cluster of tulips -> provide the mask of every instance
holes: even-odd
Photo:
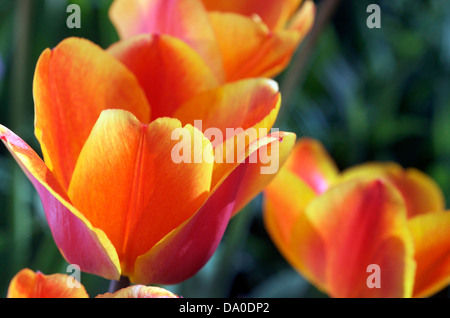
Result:
[[[114,0],[108,14],[121,39],[105,49],[85,39],[68,38],[42,53],[36,65],[33,84],[35,108],[35,135],[41,147],[43,159],[10,129],[0,125],[0,138],[34,186],[40,197],[54,241],[68,263],[78,265],[81,271],[117,281],[125,278],[133,285],[98,297],[180,297],[155,285],[180,283],[198,272],[214,253],[231,218],[256,196],[263,192],[265,225],[273,241],[287,261],[315,286],[332,297],[422,297],[431,295],[450,283],[450,213],[446,212],[442,192],[431,178],[414,169],[405,169],[394,163],[369,163],[340,172],[319,141],[300,137],[290,132],[270,132],[281,106],[281,94],[273,78],[287,67],[295,51],[314,23],[315,7],[311,0]],[[89,297],[84,288],[69,288],[65,274],[46,275],[24,268],[11,281],[7,297]],[[220,149],[235,150],[236,140],[250,130],[261,128],[267,131],[247,138],[239,160],[229,161],[212,160]],[[175,129],[187,140],[188,154],[193,157],[200,151],[205,161],[173,162],[172,153],[179,141],[172,138]],[[377,264],[381,271],[381,282],[374,289],[366,284],[369,264]],[[236,134],[217,141],[206,133],[209,128],[236,129]],[[280,168],[276,173],[262,174],[268,152],[277,159]],[[193,124],[201,119],[201,130]]]

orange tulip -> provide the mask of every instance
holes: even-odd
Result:
[[[264,191],[264,214],[266,227],[275,244],[290,264],[319,289],[333,297],[425,297],[435,293],[450,283],[450,213],[444,212],[445,206],[442,192],[432,179],[416,169],[404,169],[394,163],[367,163],[339,172],[336,165],[323,146],[316,140],[304,138],[299,140],[282,169]],[[379,285],[373,284],[376,277]]]
[[[39,272],[34,272],[29,269],[24,269],[15,275],[10,284],[7,295],[8,298],[90,298],[84,287],[79,281],[75,286],[72,277],[64,274],[59,274],[45,275]],[[178,296],[163,288],[157,287],[138,285],[134,285],[120,290],[114,293],[109,293],[97,295],[96,298],[179,298]]]
[[[43,153],[43,160],[21,139],[6,127],[0,126],[0,137],[38,191],[55,242],[68,262],[79,266],[81,270],[111,279],[127,276],[133,284],[169,284],[181,282],[197,272],[213,254],[231,217],[260,192],[274,175],[260,173],[274,158],[282,165],[295,140],[295,134],[280,132],[261,134],[248,139],[238,161],[221,163],[215,156],[224,145],[226,154],[239,136],[255,128],[271,128],[278,112],[280,97],[276,84],[269,79],[248,79],[200,91],[208,86],[207,68],[202,68],[202,62],[182,40],[163,36],[149,36],[145,35],[128,42],[121,42],[106,52],[87,40],[68,38],[52,49],[45,50],[38,61],[34,78],[35,132]],[[226,128],[243,128],[222,143],[204,136],[214,126],[220,131]],[[200,153],[200,162],[174,162],[172,153],[182,141],[172,139],[175,131],[183,138],[183,154],[195,159]],[[201,129],[193,126],[195,120],[203,120]]]
[[[127,39],[138,34],[146,33],[153,34],[167,34],[181,39],[192,47],[203,58],[218,80],[227,82],[245,78],[264,76],[272,77],[278,74],[288,65],[295,50],[310,29],[314,21],[315,9],[313,1],[307,0],[302,4],[302,0],[212,0],[115,0],[110,9],[110,18],[122,39]]]

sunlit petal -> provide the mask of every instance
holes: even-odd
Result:
[[[147,251],[164,236],[189,218],[199,207],[209,194],[213,164],[212,159],[212,147],[207,148],[209,141],[197,130],[191,126],[182,127],[178,120],[170,118],[160,118],[147,125],[142,124],[131,113],[120,110],[105,110],[100,116],[80,154],[69,189],[69,196],[74,204],[93,225],[101,227],[116,248],[125,276],[133,276],[134,260]],[[187,144],[192,153],[189,159],[194,158],[196,149],[194,143],[200,143],[200,151],[206,159],[199,163],[193,161],[186,163],[173,161],[172,148],[180,142],[171,138],[174,129],[179,129],[191,139]]]
[[[147,123],[150,118],[150,109],[144,94],[133,74],[123,65],[92,42],[77,38],[69,38],[64,40],[53,49],[47,49],[41,55],[37,64],[34,80],[33,89],[35,104],[35,134],[40,143],[46,164],[52,171],[60,182],[63,189],[67,188],[80,151],[98,117],[102,110],[110,108],[118,108],[130,111],[142,121]]]
[[[126,40],[117,42],[108,48],[108,52],[128,67],[137,78],[152,108],[152,119],[167,116],[172,116],[174,111],[183,103],[200,93],[218,86],[218,81],[202,58],[187,44],[181,40],[172,36],[143,34]]]
[[[242,183],[248,176],[248,170],[253,170],[252,165],[261,166],[246,160],[241,163],[217,185],[207,200],[197,212],[188,220],[174,231],[165,237],[147,253],[137,259],[134,280],[149,283],[171,284],[180,282],[192,276],[208,261],[218,246],[230,218],[242,199],[239,195],[243,191],[249,195],[247,188],[252,182]],[[255,142],[247,154],[247,159],[269,144],[273,147],[275,143],[284,143],[279,138],[268,138],[266,143],[258,147],[262,143]],[[290,134],[285,141],[289,144]]]

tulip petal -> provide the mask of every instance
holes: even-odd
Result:
[[[172,117],[173,112],[183,103],[199,93],[217,87],[218,83],[214,75],[199,55],[183,41],[175,37],[164,35],[155,35],[145,34],[113,44],[107,51],[129,68],[137,78],[146,95],[149,102],[152,107],[152,119],[167,116]]]
[[[249,0],[245,1],[239,0],[202,0],[205,6],[208,11],[216,11],[237,13],[248,16],[258,15],[262,20],[271,30],[284,27],[284,26],[289,18],[299,6],[302,0],[266,0],[262,2],[259,0]]]
[[[220,179],[235,167],[240,161],[235,155],[238,151],[244,153],[246,147],[252,142],[268,134],[270,129],[274,123],[279,110],[281,99],[277,83],[269,79],[247,79],[227,84],[199,95],[181,106],[173,115],[184,124],[192,124],[204,133],[211,142],[215,150],[215,161],[212,186],[218,183]]]
[[[274,123],[279,110],[281,99],[277,83],[269,79],[257,78],[259,79],[247,79],[227,84],[199,95],[185,103],[172,115],[184,124],[194,124],[194,120],[201,120],[202,128],[203,133],[207,128],[217,128],[222,132],[223,136],[222,141],[227,137],[227,131],[236,128],[246,129],[252,127],[256,129],[263,128],[270,129]]]
[[[417,268],[414,287],[414,297],[425,297],[430,296],[439,291],[450,284],[450,211],[446,212],[430,214],[416,216],[409,220],[408,224],[413,236],[415,244],[415,257],[417,264]]]
[[[205,9],[199,0],[182,1],[174,0],[139,0],[135,1],[125,0],[115,0],[110,8],[109,15],[111,20],[122,39],[130,38],[132,36],[144,33],[155,34],[167,34],[181,39],[198,52],[216,76],[219,81],[223,81],[223,73],[222,62],[216,40]]]
[[[280,171],[264,190],[264,222],[266,229],[272,240],[284,257],[292,264],[294,263],[295,255],[291,255],[293,251],[291,249],[291,236],[295,222],[299,216],[303,213],[306,207],[317,195],[307,184],[285,166]]]
[[[141,124],[131,113],[120,110],[105,110],[100,116],[80,154],[69,189],[69,196],[74,204],[94,226],[102,228],[118,252],[124,276],[133,276],[134,260],[147,251],[164,236],[194,214],[207,197],[210,189],[213,164],[212,147],[207,147],[211,143],[197,130],[191,126],[182,127],[178,120],[170,118],[160,118],[147,125]],[[172,150],[179,142],[172,138],[172,133],[177,129],[189,138],[187,145],[192,154],[191,158],[196,156],[196,151],[203,152],[203,160],[199,164],[194,161],[176,163],[172,157]]]
[[[271,182],[285,163],[288,158],[291,151],[294,146],[296,139],[296,135],[293,133],[281,132],[274,132],[265,137],[261,137],[258,141],[258,159],[253,159],[251,154],[249,157],[250,162],[255,162],[247,167],[242,182],[241,180],[240,190],[237,196],[235,205],[232,216],[239,212],[243,208]],[[275,137],[278,142],[273,141]]]
[[[119,108],[131,111],[143,122],[148,122],[150,115],[150,109],[147,103],[145,96],[133,74],[125,67],[95,44],[83,39],[69,38],[64,40],[52,50],[48,49],[42,53],[37,64],[34,80],[33,89],[35,104],[35,134],[41,145],[45,161],[62,185],[63,189],[67,188],[80,151],[101,111],[108,108]]]
[[[72,264],[77,264],[83,271],[95,274],[110,279],[118,279],[120,275],[120,268],[117,255],[111,243],[101,230],[92,226],[74,207],[54,176],[41,159],[24,141],[7,128],[0,125],[0,137],[17,162],[35,187],[41,199],[48,223],[56,244],[67,261]]]
[[[107,293],[96,296],[95,298],[180,298],[180,297],[165,289],[159,287],[153,286],[134,285],[120,290],[114,293]]]
[[[292,30],[296,30],[300,32],[302,39],[309,32],[313,25],[315,20],[316,8],[314,2],[311,0],[307,0],[303,2],[301,7],[295,14],[290,21],[288,25],[288,29]]]
[[[273,77],[282,71],[288,64],[303,35],[295,30],[284,30],[270,31],[267,26],[258,19],[244,16],[232,13],[224,13],[215,11],[209,13],[210,20],[214,30],[222,56],[226,81],[229,82],[244,78],[257,77]]]
[[[344,181],[359,178],[381,178],[390,182],[400,191],[404,198],[409,218],[418,215],[428,213],[433,213],[437,211],[442,211],[445,207],[445,203],[444,196],[441,190],[434,180],[422,172],[414,168],[404,169],[396,163],[391,162],[383,163],[374,162],[359,165],[348,169],[342,172],[341,180]]]
[[[70,276],[62,274],[43,275],[42,273],[38,272],[36,273],[29,269],[23,269],[13,277],[9,286],[7,297],[10,298],[89,298],[89,297],[85,289],[81,284],[77,284],[77,287],[69,287],[68,280],[72,279]]]
[[[211,193],[208,199],[193,216],[179,227],[170,233],[145,254],[139,257],[136,262],[135,275],[132,280],[141,281],[146,283],[171,284],[180,282],[192,276],[208,261],[216,249],[222,237],[231,216],[240,200],[239,196],[241,191],[249,192],[245,188],[253,182],[242,183],[247,177],[254,177],[252,165],[258,165],[248,160],[253,154],[268,146],[277,143],[284,144],[284,139],[265,137],[266,142],[254,142],[250,147],[254,150],[249,150],[246,160],[237,166]],[[292,134],[287,134],[286,145],[294,143],[288,139],[292,138]],[[260,148],[253,149],[251,146],[259,146],[263,144]]]
[[[366,181],[357,180],[335,186],[311,202],[295,224],[292,241],[292,248],[297,258],[294,266],[311,281],[333,297],[411,297],[415,270],[413,241],[407,226],[407,218],[403,200],[397,190],[388,183],[384,183],[380,180]],[[380,288],[369,288],[367,281],[370,275],[367,270],[371,264],[379,265]]]
[[[311,138],[302,138],[297,143],[292,152],[292,154],[286,163],[286,168],[290,170],[313,189],[318,194],[320,194],[327,190],[337,177],[339,172],[336,164],[321,143]]]

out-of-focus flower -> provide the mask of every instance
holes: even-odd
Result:
[[[79,284],[76,286],[79,288],[69,288],[69,282],[73,285],[72,277],[64,274],[59,274],[45,275],[40,272],[35,272],[27,268],[18,272],[11,281],[8,290],[7,297],[10,298],[87,298],[89,297],[83,285]]]
[[[425,297],[435,293],[450,283],[450,213],[444,212],[445,206],[442,192],[432,179],[416,169],[404,169],[395,163],[369,163],[356,166],[340,172],[322,144],[312,139],[304,138],[299,140],[283,168],[265,190],[264,216],[267,229],[276,245],[289,263],[318,288],[333,297]],[[379,265],[380,285],[376,288],[367,283],[371,264]]]
[[[74,282],[71,276],[64,274],[59,274],[45,275],[40,272],[35,272],[29,269],[23,269],[11,280],[7,295],[8,298],[90,298],[84,287],[80,282]],[[168,290],[158,287],[138,285],[128,287],[124,288],[114,293],[109,293],[97,295],[96,298],[180,298]]]
[[[219,81],[232,81],[245,78],[264,76],[272,77],[278,74],[288,65],[293,54],[299,44],[311,28],[314,20],[315,8],[313,1],[289,0],[211,0],[115,0],[110,9],[110,18],[122,39],[127,39],[141,33],[156,34],[167,34],[181,39],[191,46],[205,61]]]
[[[108,293],[97,295],[96,298],[180,298],[180,297],[165,289],[160,287],[139,285],[135,285],[125,288],[121,289],[113,293]]]
[[[181,282],[196,273],[213,254],[231,217],[263,189],[275,174],[261,174],[261,169],[275,160],[281,167],[295,141],[295,134],[280,132],[266,133],[272,126],[278,111],[281,96],[275,83],[267,79],[251,79],[228,84],[199,93],[195,91],[209,78],[202,73],[201,62],[196,55],[187,54],[191,49],[180,40],[168,37],[143,35],[126,44],[120,43],[107,52],[87,40],[72,38],[64,40],[52,50],[46,49],[38,60],[34,80],[35,118],[35,133],[42,150],[44,161],[21,139],[8,129],[0,125],[0,137],[38,191],[55,242],[68,262],[80,266],[81,270],[111,279],[127,276],[133,284],[169,284]],[[238,137],[255,128],[267,128],[265,132],[248,139],[239,159],[230,163],[214,160],[224,144],[226,154]],[[242,128],[221,143],[202,133],[213,127],[224,133],[226,129]],[[171,154],[181,141],[172,137],[175,131],[181,136],[189,162],[175,162]],[[128,61],[135,66],[134,72],[119,61]],[[202,128],[193,127],[195,120],[201,120]]]

